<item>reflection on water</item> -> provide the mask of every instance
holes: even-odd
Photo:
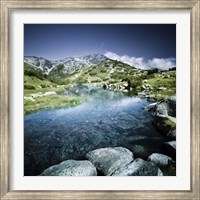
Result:
[[[24,123],[24,144],[25,148],[24,153],[25,175],[38,175],[45,169],[50,166],[58,163],[64,160],[71,159],[84,159],[84,155],[91,150],[103,147],[122,146],[131,149],[134,144],[144,145],[149,153],[156,152],[163,152],[162,143],[165,139],[158,133],[154,129],[151,124],[151,117],[149,113],[144,111],[144,108],[148,103],[146,99],[141,99],[137,97],[129,97],[122,95],[124,94],[101,89],[89,88],[85,86],[80,87],[76,86],[67,94],[89,96],[89,101],[75,107],[47,110],[34,113],[25,116]]]

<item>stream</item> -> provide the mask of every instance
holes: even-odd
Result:
[[[144,111],[144,107],[150,103],[147,99],[142,99],[138,97],[130,97],[123,94],[123,93],[106,90],[99,88],[77,85],[64,95],[71,95],[86,96],[88,101],[77,106],[57,109],[52,109],[40,111],[26,115],[24,118],[24,176],[33,176],[38,175],[44,170],[50,166],[57,164],[65,160],[71,159],[78,160],[83,160],[86,153],[92,150],[105,147],[113,147],[120,146],[128,148],[130,151],[136,145],[142,145],[145,149],[144,157],[149,155],[152,153],[165,153],[162,143],[166,141],[166,140],[161,134],[156,131],[152,125],[152,118],[149,112]]]

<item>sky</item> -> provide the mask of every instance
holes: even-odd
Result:
[[[81,56],[98,53],[104,54],[111,58],[121,60],[125,60],[128,62],[136,62],[146,64],[156,63],[159,59],[169,62],[175,62],[176,54],[176,24],[24,24],[24,56],[36,56],[43,57],[50,60],[57,60],[72,56]]]

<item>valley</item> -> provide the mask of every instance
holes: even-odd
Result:
[[[58,61],[50,61],[43,58],[33,57],[25,57],[24,70],[24,110],[25,114],[35,111],[43,109],[56,108],[66,106],[73,106],[81,103],[87,101],[87,98],[79,95],[63,96],[62,94],[77,84],[83,85],[86,84],[95,85],[102,88],[113,91],[121,92],[128,96],[138,96],[151,99],[152,101],[161,100],[176,93],[176,69],[169,70],[151,69],[145,70],[139,69],[119,61],[112,60],[100,54],[96,54],[94,55],[77,58],[68,58]],[[51,98],[53,94],[54,98]]]

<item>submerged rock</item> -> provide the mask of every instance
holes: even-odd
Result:
[[[155,165],[153,163],[142,160],[144,159],[137,158],[132,162],[124,167],[120,168],[113,173],[112,176],[163,176],[163,174],[161,170]]]
[[[97,174],[96,168],[94,166],[91,162],[87,161],[82,161],[70,160],[66,160],[68,161],[64,161],[57,165],[52,166],[45,170],[39,175],[44,176],[96,176]]]
[[[137,145],[133,145],[133,146],[129,148],[132,153],[133,153],[134,157],[139,158],[137,157],[145,159],[146,156],[147,158],[147,154],[148,154],[145,149],[144,146],[136,144]]]
[[[115,147],[111,148],[103,148],[91,151],[86,156],[94,165],[100,172],[107,176],[111,175],[113,173],[119,168],[123,167],[130,163],[133,159],[133,155],[128,149],[121,147]]]

